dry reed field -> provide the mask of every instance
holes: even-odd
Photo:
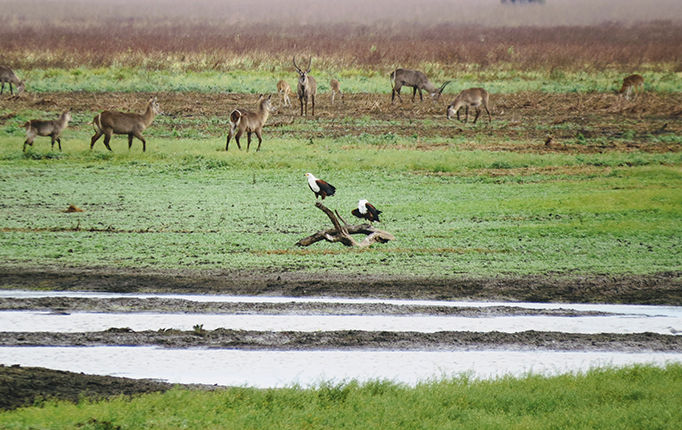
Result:
[[[314,55],[316,70],[361,69],[385,74],[396,67],[444,68],[455,73],[473,67],[491,70],[552,70],[592,72],[610,68],[625,72],[656,68],[676,73],[682,71],[682,23],[674,17],[681,6],[662,0],[645,8],[635,2],[549,2],[545,5],[507,6],[488,0],[472,5],[459,0],[426,2],[419,6],[406,2],[345,2],[338,4],[297,0],[281,3],[262,0],[254,2],[208,1],[186,4],[172,0],[134,2],[126,0],[109,2],[106,6],[92,0],[74,1],[29,0],[4,4],[0,21],[0,63],[19,69],[127,66],[151,69],[210,70],[273,70],[290,67],[293,55]],[[647,20],[653,10],[659,10],[661,20]],[[632,20],[620,20],[616,12],[632,15]],[[593,23],[600,14],[606,22]]]

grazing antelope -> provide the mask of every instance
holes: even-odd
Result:
[[[638,88],[640,93],[643,92],[644,80],[642,76],[637,74],[634,74],[627,77],[623,80],[623,84],[621,88],[618,92],[620,94],[626,93],[625,94],[626,99],[629,100],[630,95],[634,88],[635,95],[635,99],[638,93]]]
[[[419,92],[420,98],[423,102],[422,90],[428,91],[431,96],[433,101],[437,101],[440,97],[444,89],[451,81],[447,81],[439,88],[434,86],[423,72],[406,69],[397,69],[391,73],[390,77],[392,88],[392,103],[394,103],[396,93],[402,104],[402,99],[400,95],[402,86],[413,87],[413,94],[412,101],[414,101],[417,91]]]
[[[9,83],[10,92],[13,96],[13,83],[17,88],[17,95],[21,94],[25,90],[25,86],[24,82],[20,80],[12,70],[12,69],[8,67],[0,66],[0,81],[2,84],[0,91],[1,95],[4,91],[5,83]]]
[[[66,129],[70,120],[72,119],[71,113],[71,109],[63,111],[58,120],[31,120],[25,123],[23,126],[26,130],[27,137],[23,147],[24,153],[27,145],[33,146],[34,141],[37,136],[51,136],[51,148],[54,149],[55,140],[58,143],[60,152],[62,151],[60,135],[62,131]]]
[[[312,100],[312,117],[315,113],[315,99],[317,88],[316,80],[310,75],[312,57],[310,57],[308,66],[306,71],[302,71],[296,64],[294,55],[293,59],[293,63],[299,75],[298,81],[297,92],[301,107],[301,116],[303,116],[304,108],[304,100],[305,102],[305,115],[307,116],[308,101]]]
[[[491,123],[490,113],[488,109],[489,95],[487,91],[482,88],[470,88],[460,92],[453,102],[448,106],[446,116],[450,120],[455,113],[459,121],[460,119],[459,112],[462,107],[465,107],[466,111],[465,124],[468,120],[469,107],[475,108],[476,112],[475,118],[473,122],[475,124],[481,112],[481,104],[485,109],[489,118],[489,123]]]
[[[342,102],[344,99],[344,95],[340,88],[340,84],[338,80],[336,79],[332,79],[330,83],[330,87],[332,95],[331,102],[333,106],[334,102],[335,96],[337,93],[341,95]]]
[[[98,139],[104,134],[104,145],[111,152],[111,148],[109,144],[112,134],[123,135],[127,133],[128,137],[129,151],[132,146],[133,137],[137,137],[143,143],[143,152],[146,152],[146,141],[142,135],[142,133],[152,122],[156,116],[162,113],[156,96],[149,99],[149,100],[144,114],[118,112],[116,111],[104,111],[95,116],[92,123],[94,127],[95,133],[91,140],[91,151]]]
[[[291,106],[289,95],[291,92],[291,88],[288,82],[284,80],[280,80],[277,84],[277,90],[280,95],[282,99],[282,102],[285,107],[290,106]]]
[[[258,103],[258,108],[256,112],[247,111],[242,109],[235,109],[230,116],[230,131],[227,138],[226,151],[228,150],[231,137],[235,135],[235,140],[240,150],[241,148],[239,140],[243,133],[247,132],[247,152],[249,151],[251,140],[251,134],[255,133],[258,138],[259,142],[256,152],[259,152],[262,141],[262,130],[264,125],[268,118],[270,113],[273,109],[271,103],[271,96],[265,97],[264,95],[260,95]]]

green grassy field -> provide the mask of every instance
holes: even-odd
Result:
[[[292,387],[266,390],[235,387],[214,392],[192,391],[176,389],[163,394],[149,394],[132,398],[122,396],[105,402],[91,403],[83,400],[77,405],[40,400],[34,407],[0,413],[0,427],[7,429],[45,428],[56,429],[124,429],[143,428],[166,429],[339,429],[343,428],[364,429],[390,428],[411,429],[618,429],[682,429],[682,411],[679,406],[682,395],[682,368],[675,363],[662,368],[637,366],[620,369],[595,369],[585,373],[556,376],[531,375],[519,378],[506,377],[483,381],[464,376],[420,383],[415,388],[385,381],[325,383],[313,388]]]
[[[137,68],[117,67],[103,68],[43,69],[15,70],[28,84],[27,91],[39,93],[79,91],[98,92],[167,92],[190,91],[209,93],[219,92],[260,94],[275,92],[275,84],[280,79],[288,80],[295,92],[296,75],[290,64],[266,63],[254,68],[248,58],[244,58],[242,63],[232,65],[232,70],[228,72],[215,70],[201,71],[184,70],[181,65],[174,67],[171,63],[166,70],[150,70],[143,67]],[[441,63],[422,66],[432,81],[438,85],[447,80],[452,82],[445,89],[444,94],[456,94],[466,88],[483,85],[492,93],[515,93],[525,91],[560,92],[607,92],[620,89],[624,73],[614,69],[595,72],[543,70],[519,70],[502,66],[489,70],[472,67],[468,70],[455,70]],[[390,93],[389,73],[393,70],[339,69],[323,69],[312,73],[318,81],[318,92],[329,92],[329,80],[336,78],[342,82],[344,91],[355,93]],[[657,64],[640,66],[647,91],[678,92],[682,90],[682,80],[672,65]]]
[[[142,154],[137,141],[131,153],[124,150],[125,138],[114,139],[114,154],[101,149],[90,152],[85,139],[71,139],[64,153],[45,151],[45,144],[21,154],[21,137],[0,140],[0,176],[3,192],[0,256],[6,267],[122,267],[307,271],[432,276],[436,277],[547,274],[645,274],[682,269],[682,201],[679,153],[528,154],[460,149],[452,147],[431,151],[412,150],[406,137],[385,148],[357,141],[351,148],[334,139],[317,139],[313,145],[303,140],[270,138],[263,152],[223,151],[223,139],[194,140],[153,138],[154,149]],[[360,198],[367,198],[384,211],[381,227],[397,236],[395,241],[360,251],[322,242],[303,249],[293,246],[299,239],[331,225],[317,208],[303,174],[309,171],[337,186],[337,195],[324,201],[352,222],[350,212]],[[86,212],[64,213],[71,203]]]

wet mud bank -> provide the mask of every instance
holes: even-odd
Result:
[[[619,334],[606,333],[594,334],[582,334],[530,331],[515,333],[489,332],[442,332],[430,333],[344,330],[340,331],[296,332],[291,331],[279,332],[220,329],[206,331],[198,327],[193,332],[168,329],[135,332],[127,328],[113,328],[100,332],[73,333],[35,332],[0,332],[0,346],[156,346],[168,348],[207,348],[280,351],[303,350],[407,350],[430,351],[512,350],[519,351],[600,351],[638,352],[646,351],[682,352],[682,336],[647,333]]]
[[[59,400],[72,402],[76,403],[82,399],[95,400],[107,398],[114,396],[132,396],[145,393],[165,392],[176,385],[159,381],[92,375],[34,367],[8,366],[0,365],[0,410],[9,410],[24,406],[39,405],[46,401]],[[211,389],[211,386],[187,385],[190,389]]]
[[[60,314],[68,314],[73,312],[120,313],[189,313],[196,314],[287,315],[295,316],[308,315],[364,316],[369,315],[396,316],[456,316],[473,318],[478,317],[509,316],[559,316],[566,317],[614,315],[605,312],[593,311],[579,311],[572,309],[533,309],[511,306],[462,307],[430,305],[397,305],[385,303],[340,303],[318,302],[257,303],[241,302],[234,303],[218,302],[198,302],[190,300],[155,297],[151,298],[81,298],[77,297],[13,298],[0,298],[0,311],[39,311]]]
[[[33,271],[0,269],[0,284],[1,288],[132,293],[164,293],[304,297],[389,298],[398,299],[523,301],[528,302],[646,304],[653,305],[682,305],[682,274],[677,272],[661,273],[652,275],[588,276],[542,276],[440,279],[387,276],[359,276],[336,274],[310,274],[298,272],[281,273],[216,271],[211,273],[186,271],[145,272],[126,269],[59,270]]]

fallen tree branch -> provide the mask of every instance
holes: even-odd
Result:
[[[346,247],[354,247],[365,248],[377,243],[385,243],[391,240],[396,240],[393,235],[385,231],[377,229],[370,224],[356,225],[348,225],[338,213],[336,214],[320,202],[316,202],[315,206],[326,214],[334,227],[330,229],[322,230],[314,234],[300,240],[295,244],[298,246],[308,246],[319,241],[324,240],[332,243],[339,242],[343,243]],[[363,234],[368,235],[360,242],[356,241],[351,235],[355,234]],[[339,220],[343,221],[343,226]]]

